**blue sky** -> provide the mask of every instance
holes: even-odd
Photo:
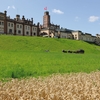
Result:
[[[17,13],[18,14],[19,14],[22,19],[23,14],[27,20],[27,18],[29,19],[33,18],[34,19],[34,23],[40,22],[42,25],[44,10],[45,12],[44,8],[47,7],[47,9],[49,12],[51,16],[51,23],[57,24],[61,26],[62,27],[75,30],[81,30],[83,32],[91,33],[93,35],[100,33],[100,0],[0,0],[0,12],[4,12],[4,10],[7,10],[7,14],[9,17],[9,14],[11,18],[15,18]]]

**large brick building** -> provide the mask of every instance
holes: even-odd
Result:
[[[37,25],[33,24],[33,19],[32,17],[30,21],[30,19],[25,19],[25,18],[23,15],[21,19],[20,16],[21,15],[16,15],[16,18],[12,19],[11,20],[10,16],[7,16],[7,12],[5,10],[4,13],[0,13],[0,33],[6,34],[19,35],[24,35],[22,36],[26,35],[33,36],[37,36],[38,34],[39,22]]]
[[[12,19],[11,20],[10,16],[7,16],[7,11],[4,11],[4,13],[0,13],[0,34],[8,34],[6,35],[10,34],[15,35],[30,36],[42,36],[46,35],[53,38],[53,37],[57,37],[70,39],[81,40],[89,42],[93,42],[99,45],[100,45],[100,35],[98,34],[95,36],[93,36],[89,33],[83,33],[82,31],[78,30],[79,31],[73,30],[72,30],[65,28],[60,28],[60,25],[51,24],[50,20],[50,16],[48,11],[45,11],[43,17],[43,25],[38,24],[40,23],[34,24],[33,22],[33,18],[29,19],[25,19],[25,18],[23,15],[21,19],[20,16],[21,15],[16,15],[16,18]]]

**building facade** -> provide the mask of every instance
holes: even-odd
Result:
[[[56,32],[57,32],[56,29],[60,29],[60,25],[51,24],[50,20],[50,16],[48,11],[46,11],[45,13],[44,11],[43,21],[43,25],[40,25],[39,29],[40,27],[40,29],[39,35],[43,36],[41,35],[47,35],[51,37],[54,37]]]
[[[25,19],[24,15],[21,19],[20,16],[21,15],[16,15],[16,18],[12,19],[11,20],[10,16],[7,16],[7,12],[5,10],[4,13],[0,13],[0,33],[5,34],[20,35],[21,35],[25,36],[23,35],[28,36],[37,36],[38,34],[39,27],[39,23],[36,24],[38,25],[33,24],[33,19],[32,17],[30,21],[30,19]]]
[[[60,25],[51,24],[50,20],[50,16],[48,11],[44,12],[43,19],[43,25],[40,25],[39,22],[36,24],[33,23],[33,18],[29,19],[25,19],[25,18],[23,15],[21,19],[20,16],[21,15],[16,15],[16,18],[12,19],[11,20],[10,16],[7,16],[7,11],[4,11],[4,13],[1,12],[0,15],[0,34],[14,35],[29,36],[42,36],[46,35],[46,36],[54,38],[53,37],[65,38],[69,39],[82,40],[88,42],[95,43],[99,45],[100,45],[100,34],[96,34],[96,36],[93,36],[89,33],[83,33],[83,32],[79,30],[75,31],[77,30],[72,30],[65,28],[60,28]]]
[[[40,31],[39,35],[49,35],[47,36],[54,38],[52,37],[57,37],[70,39],[81,40],[88,42],[95,43],[99,45],[100,45],[100,35],[98,34],[95,36],[93,36],[89,33],[83,33],[82,31],[78,30],[72,30],[64,28],[60,28],[60,25],[55,25],[50,23],[50,16],[48,11],[46,11],[45,13],[44,11],[43,21],[43,25],[40,25]]]

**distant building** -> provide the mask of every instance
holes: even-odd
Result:
[[[60,29],[60,25],[51,24],[50,20],[50,16],[48,11],[44,12],[43,19],[43,25],[40,25],[39,21],[37,24],[37,25],[33,23],[33,19],[32,17],[30,21],[30,19],[25,19],[25,18],[23,15],[21,19],[20,16],[21,15],[16,15],[16,18],[12,19],[11,20],[10,16],[7,16],[7,11],[4,11],[4,13],[0,12],[0,34],[15,35],[30,36],[46,36],[50,37],[54,38],[52,37],[65,38],[69,39],[82,40],[88,42],[95,43],[99,45],[100,45],[100,34],[96,34],[96,36],[92,36],[90,33],[83,33],[82,31],[78,30],[71,30],[66,28],[62,28],[62,26]]]
[[[7,12],[5,10],[4,13],[0,13],[0,33],[5,34],[19,35],[23,35],[24,37],[24,35],[31,36],[37,36],[38,34],[38,28],[39,24],[35,25],[34,23],[33,25],[33,19],[32,17],[30,21],[30,19],[25,19],[24,15],[21,20],[20,15],[16,15],[16,18],[12,19],[11,20],[10,16],[7,16]]]
[[[43,25],[40,25],[40,30],[39,35],[47,35],[51,37],[54,37],[56,30],[56,29],[60,29],[60,25],[57,25],[51,24],[50,20],[50,16],[48,11],[46,11],[45,13],[44,11],[43,21]]]
[[[100,45],[100,35],[98,34],[95,36],[93,36],[89,33],[83,33],[82,31],[78,30],[71,30],[66,28],[62,28],[62,26],[60,29],[60,25],[55,25],[50,23],[50,16],[48,11],[46,11],[45,13],[44,11],[43,21],[43,25],[40,25],[40,30],[39,35],[42,35],[40,36],[45,35],[49,35],[47,36],[54,38],[52,37],[57,37],[70,39],[81,40],[88,42],[95,43],[99,45]]]

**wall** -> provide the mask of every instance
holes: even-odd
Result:
[[[96,38],[95,41],[96,44],[100,45],[100,38]]]
[[[2,20],[0,20],[0,33],[4,33],[4,21]]]
[[[72,33],[66,32],[60,32],[60,37],[63,38],[73,39]]]
[[[31,29],[30,25],[24,25],[24,33],[26,36],[30,36],[31,34],[30,27]]]
[[[16,23],[16,35],[23,35],[23,24]]]
[[[72,34],[74,39],[77,40],[81,40],[82,39],[81,34],[83,34],[79,31],[73,31]]]
[[[14,34],[14,23],[12,22],[7,22],[7,33],[10,34]]]
[[[81,40],[89,42],[95,42],[95,38],[97,38],[92,36],[93,35],[84,34],[83,33],[82,38]]]
[[[36,26],[32,26],[32,36],[37,36],[37,27]]]

